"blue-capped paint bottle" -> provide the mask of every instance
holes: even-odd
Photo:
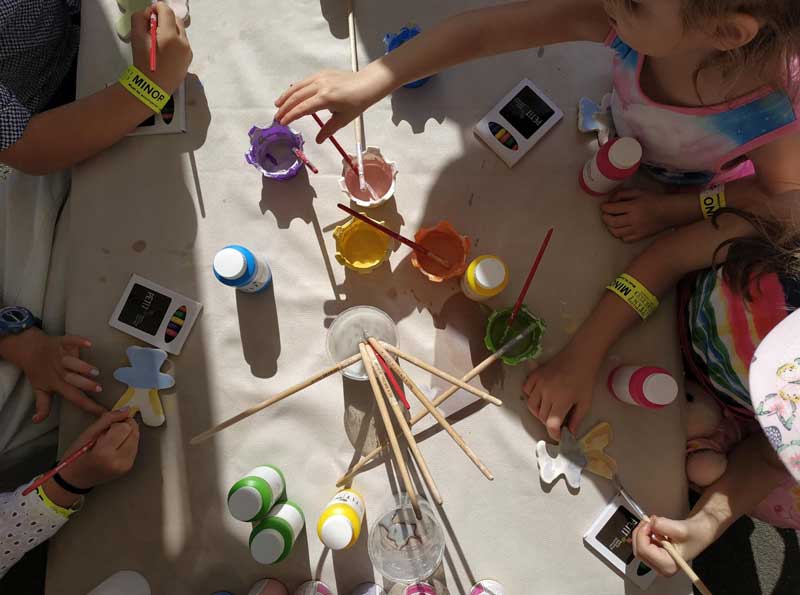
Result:
[[[216,277],[221,283],[246,293],[258,293],[268,288],[272,283],[272,274],[269,266],[264,258],[256,255],[247,248],[237,245],[231,245],[224,248],[217,253],[213,262],[213,270]]]

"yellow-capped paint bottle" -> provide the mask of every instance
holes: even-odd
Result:
[[[360,534],[365,512],[365,504],[361,495],[350,489],[345,489],[336,494],[323,511],[318,521],[317,532],[320,539],[325,546],[332,550],[340,550],[347,549],[356,543]]]
[[[508,267],[499,257],[492,255],[482,255],[472,261],[462,277],[461,287],[464,294],[472,300],[480,302],[487,300],[500,294],[507,286],[509,279]]]

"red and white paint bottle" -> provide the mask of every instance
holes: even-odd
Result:
[[[608,388],[615,397],[622,402],[651,409],[660,409],[671,403],[677,398],[678,390],[677,382],[668,371],[662,368],[650,366],[620,366],[611,372],[608,379]]]
[[[614,138],[604,145],[600,149],[585,165],[579,174],[579,181],[582,189],[587,193],[593,196],[600,197],[608,195],[616,189],[627,179],[634,175],[640,166],[642,155],[642,148],[638,141],[632,137]]]

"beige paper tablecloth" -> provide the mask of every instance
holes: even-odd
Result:
[[[148,578],[155,594],[204,594],[226,589],[241,595],[259,577],[283,579],[291,588],[316,575],[343,594],[374,576],[363,537],[353,550],[326,555],[313,529],[320,511],[334,492],[334,481],[354,459],[353,443],[363,441],[374,414],[368,387],[335,376],[196,447],[187,446],[193,435],[328,365],[324,342],[327,325],[345,308],[363,303],[381,307],[399,323],[400,347],[459,376],[487,355],[481,345],[486,313],[460,294],[457,283],[430,285],[410,265],[407,247],[394,252],[389,266],[364,278],[343,269],[334,259],[333,227],[342,221],[337,180],[342,165],[331,145],[314,146],[315,123],[309,118],[295,125],[310,142],[306,151],[322,172],[283,183],[266,182],[243,160],[250,125],[270,123],[274,98],[289,84],[321,68],[349,68],[344,1],[250,0],[223,3],[192,1],[190,34],[195,56],[188,83],[189,135],[128,139],[75,170],[73,181],[67,330],[93,338],[91,358],[102,368],[103,403],[110,407],[126,388],[111,378],[133,339],[106,325],[131,273],[137,273],[201,301],[206,306],[180,357],[169,357],[177,388],[162,393],[168,423],[159,429],[143,428],[139,458],[130,476],[93,492],[81,513],[51,542],[46,589],[53,595],[83,594],[118,569],[137,569]],[[545,357],[557,352],[589,312],[605,286],[637,252],[608,236],[598,215],[597,202],[579,191],[576,173],[592,152],[590,138],[576,132],[576,106],[581,94],[599,98],[610,87],[610,54],[597,44],[574,44],[492,58],[448,70],[420,90],[402,90],[373,107],[365,116],[367,139],[400,165],[396,201],[375,213],[407,234],[445,218],[474,240],[473,254],[497,253],[509,261],[513,282],[495,306],[512,304],[548,226],[557,229],[526,303],[548,322]],[[482,385],[505,399],[505,408],[488,407],[456,425],[497,478],[489,483],[442,431],[431,433],[420,443],[446,502],[439,515],[449,539],[442,574],[450,593],[466,593],[475,580],[491,577],[504,583],[509,593],[609,594],[635,591],[583,546],[581,537],[614,492],[608,482],[589,475],[575,496],[560,482],[550,490],[539,483],[533,446],[545,433],[526,411],[520,388],[528,369],[493,368],[483,376]],[[600,419],[613,423],[616,437],[610,451],[619,462],[621,479],[649,511],[671,516],[685,515],[684,434],[680,404],[655,413],[617,403],[604,388],[601,376],[585,431]],[[249,526],[230,517],[224,505],[228,487],[252,467],[269,462],[286,473],[289,495],[305,509],[309,526],[288,560],[274,568],[259,567],[247,552]],[[472,135],[472,126],[521,78],[530,77],[565,111],[565,120],[511,171]],[[113,0],[84,0],[79,90],[85,96],[113,80],[129,61],[129,48],[118,41],[111,25],[119,13]],[[442,17],[482,2],[412,0],[394,3],[357,1],[362,65],[383,53],[382,35],[413,21],[427,28]],[[611,353],[605,372],[619,362],[659,364],[680,375],[672,299],[665,299],[657,315],[628,335]],[[274,291],[261,296],[240,295],[214,280],[210,266],[214,253],[228,243],[241,243],[267,256],[274,272]],[[367,499],[369,523],[385,511],[400,483],[386,466],[378,464],[354,483]],[[66,445],[89,421],[71,407],[62,408],[61,443]],[[652,594],[689,593],[687,580],[658,580]],[[423,388],[441,389],[429,375],[408,368]],[[347,147],[354,145],[351,127],[337,135]]]

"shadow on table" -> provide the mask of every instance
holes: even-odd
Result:
[[[294,178],[284,181],[275,181],[262,176],[262,188],[260,206],[262,214],[271,211],[275,217],[278,229],[288,229],[294,219],[298,218],[305,222],[310,223],[315,220],[315,213],[313,207],[313,201],[316,196],[316,191],[310,184],[307,171],[304,167]]]
[[[251,372],[257,378],[271,378],[277,371],[277,363],[281,350],[281,343],[275,295],[273,288],[268,288],[259,294],[246,294],[236,290],[236,301],[242,347],[244,358],[250,366]]]

